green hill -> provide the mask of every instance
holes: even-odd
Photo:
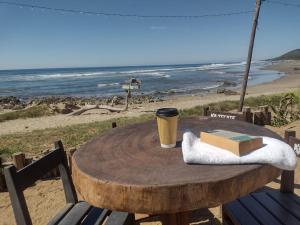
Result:
[[[271,59],[274,60],[300,60],[300,49],[295,49],[297,50],[293,50],[286,53],[276,58]]]

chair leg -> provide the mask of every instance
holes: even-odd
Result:
[[[225,225],[234,225],[234,224],[230,218],[227,214],[222,204],[220,207],[220,209],[222,216],[222,223]]]
[[[110,215],[108,219],[105,224],[106,225],[134,225],[135,219],[135,218],[134,214],[129,213],[125,212],[113,211]]]
[[[127,220],[125,225],[134,225],[135,223],[135,214],[131,214],[131,212],[128,216],[128,220]]]
[[[280,191],[284,193],[294,193],[294,177],[295,172],[293,171],[283,171],[281,177],[281,182]]]

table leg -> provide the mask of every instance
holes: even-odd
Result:
[[[162,215],[162,224],[165,225],[188,225],[189,223],[189,213],[187,212],[182,212],[184,213],[167,214]]]

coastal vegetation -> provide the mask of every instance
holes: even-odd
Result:
[[[31,132],[25,133],[19,133],[0,136],[0,155],[8,156],[12,154],[20,151],[28,153],[36,154],[43,150],[51,149],[54,141],[60,139],[62,140],[64,144],[66,149],[73,147],[77,147],[81,144],[111,128],[111,125],[113,121],[117,123],[118,127],[135,123],[146,121],[154,117],[152,115],[146,114],[141,116],[128,118],[126,117],[119,118],[112,120],[82,124],[79,124],[70,126],[54,128],[50,128],[41,130],[36,130]]]
[[[256,97],[249,97],[245,99],[245,106],[248,106],[252,108],[256,108],[259,106],[265,105],[274,106],[279,106],[280,104],[281,99],[287,94],[292,94],[294,97],[294,106],[299,112],[300,110],[300,90],[289,93],[287,93],[268,95],[263,95]],[[232,111],[237,109],[239,105],[239,101],[232,101],[226,100],[228,101],[223,101],[216,103],[211,103],[207,105],[199,106],[198,106],[194,108],[181,110],[180,115],[185,117],[202,115],[203,113],[203,108],[208,106],[211,110],[216,111]]]
[[[8,112],[1,114],[0,115],[0,122],[3,122],[9,120],[13,120],[21,118],[34,118],[39,117],[52,115],[54,114],[52,110],[46,105],[35,105],[37,106],[33,106],[26,109],[24,109],[13,111]]]
[[[279,105],[271,105],[272,110],[274,114],[272,122],[272,125],[277,126],[282,126],[292,122],[300,119],[299,104],[299,97],[298,97],[293,93],[286,93],[281,99]]]
[[[131,124],[146,121],[154,118],[154,113],[150,114],[149,113],[136,117],[124,117],[105,121],[82,124],[78,124],[64,127],[53,128],[49,128],[41,130],[35,130],[31,132],[11,134],[0,136],[0,155],[7,157],[16,152],[22,151],[31,154],[36,154],[43,150],[50,149],[54,141],[58,139],[62,140],[66,148],[77,147],[94,137],[110,129],[111,129],[111,122],[117,122],[118,127],[120,127]],[[221,111],[233,111],[237,109],[239,102],[237,101],[223,101],[215,103],[211,103],[207,105],[203,105],[188,109],[184,109],[179,112],[181,117],[199,116],[203,114],[203,107],[209,106],[212,110]],[[264,95],[257,97],[248,97],[245,101],[245,105],[254,108],[262,105],[279,106],[282,99],[286,94],[275,94],[273,95]],[[293,99],[294,106],[300,110],[300,90],[289,94],[294,96]],[[45,108],[42,113],[48,112]],[[31,115],[35,115],[33,112]]]
[[[15,97],[12,96],[8,97],[0,97],[0,122],[11,120],[19,119],[34,118],[53,115],[58,114],[68,114],[77,111],[83,107],[87,105],[101,105],[101,104],[110,106],[117,105],[121,105],[125,102],[125,98],[122,96],[117,96],[105,98],[89,97],[48,97],[32,99],[27,101],[22,101]],[[163,101],[160,97],[158,97],[147,95],[141,95],[137,96],[132,96],[130,100],[129,105],[134,104],[144,104]],[[10,110],[7,112],[1,112],[1,108],[3,110]]]
[[[14,97],[5,97],[6,101],[0,102],[0,108],[8,109],[11,111],[0,113],[0,122],[19,119],[34,118],[53,115],[58,114],[66,114],[71,113],[79,109],[85,105],[105,104],[112,105],[122,105],[124,101],[124,97],[118,96],[114,96],[116,97],[106,99],[102,98],[82,98],[68,97],[64,98],[58,97],[51,97],[31,100],[30,102],[22,102]],[[246,105],[251,107],[255,107],[259,105],[270,105],[274,104],[278,106],[280,99],[283,96],[277,94],[277,95],[260,96],[259,98],[255,97],[248,97],[245,103]],[[225,101],[217,104],[213,103],[208,105],[214,110],[225,111],[235,110],[238,106],[238,101]],[[146,96],[133,96],[129,104],[145,104],[153,102],[159,102],[164,100],[160,98],[152,96],[144,95]],[[202,111],[202,105],[193,109],[181,112],[184,114],[186,113],[191,114],[195,111]],[[295,97],[300,96],[300,91],[294,91]],[[22,109],[18,108],[22,107]],[[17,108],[17,110],[13,109]]]
[[[290,51],[276,58],[272,59],[273,60],[300,60],[300,49],[296,49],[291,51]]]

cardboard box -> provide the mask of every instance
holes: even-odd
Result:
[[[205,132],[201,132],[200,135],[201,141],[208,144],[227,150],[239,156],[249,153],[263,146],[262,138],[261,137],[253,136],[246,134],[239,133],[223,130],[211,130],[213,131]]]

